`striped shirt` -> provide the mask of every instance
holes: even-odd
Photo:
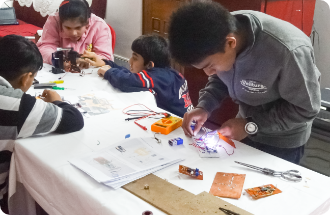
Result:
[[[14,147],[15,140],[19,138],[24,138],[35,135],[43,135],[51,132],[66,133],[77,131],[81,129],[84,124],[83,119],[79,111],[72,106],[64,102],[56,101],[52,103],[48,103],[24,93],[22,90],[13,88],[9,82],[0,76],[0,199],[2,199],[4,194],[7,192],[7,186],[9,171],[10,160]]]

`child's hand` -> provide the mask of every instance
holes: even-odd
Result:
[[[82,69],[88,69],[90,67],[90,63],[85,59],[78,58],[80,59],[76,59],[78,60],[76,61],[79,68]]]
[[[83,57],[87,58],[84,60],[89,63],[91,65],[96,67],[100,67],[105,65],[105,63],[96,53],[87,51],[85,50],[83,55],[80,57],[85,58]]]
[[[47,102],[62,101],[61,97],[56,91],[52,90],[44,90],[42,94],[43,99],[46,103]]]
[[[107,71],[112,68],[110,67],[112,66],[106,65],[104,66],[103,66],[97,71],[99,72],[97,72],[100,77],[104,77],[104,75],[106,72]]]

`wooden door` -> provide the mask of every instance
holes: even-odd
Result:
[[[168,25],[171,14],[181,6],[190,0],[143,0],[143,34],[157,34],[162,36],[166,38],[168,37]],[[183,74],[184,68],[174,61],[172,59],[171,63],[172,67],[178,71]]]
[[[150,34],[155,33],[165,37],[167,37],[168,29],[168,25],[169,19],[172,13],[185,3],[189,1],[187,0],[143,0],[143,34]]]

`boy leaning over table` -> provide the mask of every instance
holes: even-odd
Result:
[[[209,77],[209,81],[206,87],[200,91],[199,103],[195,109],[185,114],[182,126],[186,135],[190,136],[197,132],[207,119],[211,112],[220,106],[221,102],[225,97],[230,96],[239,106],[239,112],[236,118],[227,121],[217,130],[224,135],[291,162],[298,164],[304,152],[304,146],[311,133],[312,122],[320,109],[320,87],[319,82],[320,74],[315,64],[314,53],[309,37],[296,27],[289,23],[260,12],[252,11],[236,11],[231,13],[219,4],[214,2],[200,2],[186,5],[180,8],[172,15],[169,27],[169,40],[172,57],[182,64],[187,64],[203,70]],[[191,130],[190,125],[193,120],[197,122],[195,131]]]
[[[15,35],[9,35],[0,39],[0,135],[0,204],[3,212],[8,213],[8,195],[7,191],[10,160],[14,147],[14,140],[40,134],[46,134],[52,132],[64,134],[77,131],[83,128],[84,122],[81,113],[74,107],[62,101],[60,96],[54,90],[45,90],[42,95],[43,99],[38,99],[25,93],[31,86],[37,73],[43,67],[43,59],[36,45],[23,37]]]
[[[193,108],[189,94],[187,81],[185,79],[182,75],[170,67],[170,59],[167,41],[163,37],[156,35],[143,35],[134,40],[131,47],[132,51],[132,56],[129,61],[130,69],[116,65],[113,61],[107,60],[103,60],[92,52],[86,52],[82,57],[92,58],[92,60],[85,60],[94,66],[102,66],[98,71],[99,76],[103,77],[109,81],[111,85],[125,92],[129,92],[150,91],[155,97],[158,107],[182,117],[185,113]]]

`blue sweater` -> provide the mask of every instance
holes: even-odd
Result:
[[[114,62],[110,61],[104,60],[106,64],[111,66],[112,68],[105,73],[104,78],[108,80],[112,86],[119,89],[124,92],[130,92],[149,91],[155,96],[158,107],[170,112],[181,117],[189,110],[193,108],[190,98],[188,88],[187,82],[181,74],[170,68],[153,68],[148,70],[144,70],[138,73],[131,73],[127,68],[116,65]]]

